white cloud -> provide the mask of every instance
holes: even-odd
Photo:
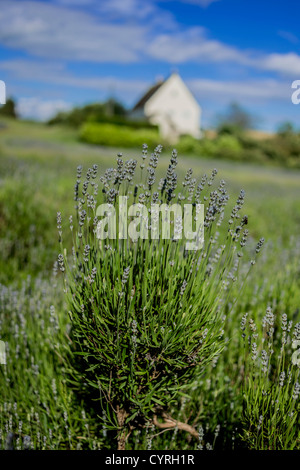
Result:
[[[44,3],[34,0],[2,0],[6,7],[0,10],[0,44],[10,48],[20,49],[31,55],[49,59],[98,62],[133,63],[147,58],[174,63],[203,60],[208,62],[232,60],[242,62],[244,55],[235,48],[212,39],[207,38],[205,28],[195,27],[182,30],[170,13],[160,9],[152,0],[115,0],[96,2],[92,0],[57,0],[59,4]],[[84,5],[89,1],[93,4],[94,14],[78,9],[78,5]]]
[[[197,79],[192,79],[187,82],[192,91],[199,100],[206,99],[209,95],[215,99],[236,100],[253,100],[262,101],[285,100],[289,103],[291,93],[290,84],[276,80],[266,79],[256,80],[232,81]]]
[[[97,17],[82,11],[69,9],[61,6],[33,1],[22,1],[10,0],[9,2],[5,1],[5,8],[0,9],[0,42],[7,47],[21,49],[30,54],[48,58],[102,62],[112,62],[127,63],[137,61],[145,45],[145,27],[135,24],[119,24],[107,23]]]
[[[177,0],[178,2],[191,5],[195,5],[200,7],[205,8],[209,6],[214,3],[221,1],[219,0]],[[163,3],[171,1],[175,1],[173,0],[157,0],[158,3]]]
[[[61,111],[68,111],[71,107],[70,103],[68,103],[62,100],[50,100],[46,101],[36,97],[24,97],[20,98],[17,104],[17,111],[20,116],[24,118],[36,119],[42,121],[46,121],[58,112]]]
[[[85,90],[92,90],[107,95],[112,93],[119,97],[127,104],[131,104],[141,96],[147,89],[152,84],[145,80],[137,79],[124,79],[113,76],[98,77],[92,76],[86,76],[84,77],[76,76],[69,72],[64,65],[56,62],[51,63],[47,62],[45,64],[38,61],[14,60],[0,62],[0,71],[6,71],[14,79],[25,80],[30,81],[37,80],[42,83],[62,87],[73,87]],[[283,100],[290,101],[291,89],[291,85],[289,80],[284,81],[272,79],[222,80],[218,80],[194,78],[186,81],[188,85],[194,94],[200,101],[209,99],[210,100],[226,101],[231,100],[253,100],[262,101]]]
[[[111,0],[105,1],[98,2],[97,9],[103,13],[111,15],[111,17],[134,18],[145,18],[154,13],[156,13],[157,9],[154,3],[148,0]]]
[[[205,29],[200,27],[195,27],[184,31],[158,35],[150,44],[148,48],[148,53],[154,58],[173,63],[181,63],[189,61],[221,62],[228,61],[232,61],[242,63],[246,61],[244,54],[233,47],[224,44],[216,40],[208,39],[205,34]]]
[[[4,71],[9,73],[12,78],[21,80],[40,81],[48,83],[60,81],[61,77],[62,79],[66,73],[66,69],[64,64],[60,62],[46,61],[33,60],[25,59],[13,59],[0,62],[0,71]]]
[[[59,4],[70,6],[84,7],[89,6],[95,3],[95,0],[55,0],[53,1]]]
[[[88,90],[94,90],[101,93],[108,94],[112,93],[117,95],[124,96],[126,103],[136,99],[138,95],[143,93],[151,83],[144,80],[134,79],[124,79],[112,76],[99,77],[89,76],[82,77],[74,75],[67,70],[64,64],[56,62],[43,62],[36,60],[14,59],[0,62],[0,71],[8,73],[11,78],[21,81],[37,81],[45,84],[54,85],[61,87],[73,87]]]
[[[280,54],[274,53],[265,56],[259,63],[260,68],[267,70],[272,71],[278,72],[285,75],[294,76],[300,76],[300,57],[298,54],[294,53]]]
[[[290,43],[294,44],[298,44],[299,42],[299,40],[297,36],[292,33],[288,31],[280,30],[279,32],[278,30],[278,35],[290,42]]]
[[[183,3],[192,4],[200,6],[205,8],[206,7],[207,7],[213,3],[220,1],[221,0],[177,0]]]
[[[12,49],[20,50],[32,56],[54,61],[67,61],[128,64],[129,63],[141,63],[146,60],[155,60],[171,64],[196,63],[227,63],[241,65],[245,67],[290,76],[300,76],[300,55],[293,52],[286,54],[271,53],[263,54],[258,51],[244,51],[238,48],[209,37],[207,31],[201,27],[187,27],[183,29],[168,12],[163,11],[154,0],[110,0],[98,2],[97,0],[56,0],[56,3],[46,3],[35,0],[1,0],[0,21],[0,44]],[[209,4],[209,0],[184,0],[203,5]],[[79,7],[91,4],[89,13]]]

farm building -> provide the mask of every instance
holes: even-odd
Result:
[[[131,111],[130,116],[133,119],[143,119],[148,121],[152,124],[157,125],[162,137],[172,142],[176,142],[181,135],[190,135],[196,138],[201,138],[200,124],[201,114],[201,108],[196,100],[177,72],[172,74],[165,80],[160,80],[154,85],[144,94]]]

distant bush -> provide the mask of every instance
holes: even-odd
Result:
[[[185,154],[190,154],[198,156],[212,157],[216,154],[217,143],[216,139],[207,139],[209,138],[196,139],[191,136],[182,136],[179,141],[176,145],[176,147],[180,153]]]
[[[243,130],[237,125],[229,123],[222,123],[218,128],[218,134],[219,136],[224,135],[241,136],[243,132]]]
[[[5,116],[16,119],[18,116],[17,117],[16,106],[15,102],[12,98],[8,98],[6,101],[6,103],[1,106],[0,107],[0,115]]]
[[[242,158],[241,151],[242,153],[242,147],[239,141],[236,137],[232,135],[227,135],[225,134],[218,137],[216,144],[216,149],[215,156],[218,158],[224,158],[238,160]]]
[[[137,120],[131,120],[124,116],[110,116],[110,117],[105,115],[101,116],[96,114],[91,114],[86,121],[87,122],[101,123],[114,124],[120,126],[125,126],[129,127],[133,129],[153,129],[158,131],[158,126],[154,125],[149,122],[141,120],[135,121]]]
[[[197,139],[196,139],[191,136],[185,135],[180,138],[180,139],[176,147],[181,154],[190,153],[198,154],[201,150],[201,142]]]
[[[87,122],[81,128],[79,134],[81,140],[88,143],[93,144],[118,147],[135,147],[140,146],[146,143],[150,146],[156,146],[161,139],[157,130],[153,129],[133,129],[128,126],[121,126],[109,123],[97,123]]]
[[[237,106],[232,105],[226,120],[222,120],[217,128],[213,137],[204,136],[203,138],[197,139],[189,135],[182,135],[176,143],[176,147],[181,154],[220,159],[278,165],[294,168],[300,168],[300,135],[290,123],[285,123],[278,128],[278,132],[271,137],[257,138],[246,130],[250,124],[249,116]],[[146,121],[129,119],[127,111],[121,103],[112,99],[102,103],[94,103],[72,109],[68,112],[61,112],[51,119],[48,124],[61,124],[73,127],[79,130],[80,139],[85,142],[98,145],[120,147],[139,147],[144,143],[154,147],[161,143],[170,150],[170,143],[161,141],[158,127]]]
[[[115,100],[111,99],[103,103],[93,103],[80,107],[75,107],[69,111],[62,111],[58,113],[48,121],[48,125],[60,125],[60,124],[73,127],[78,128],[87,122],[107,123],[114,124],[121,126],[128,126],[137,129],[157,129],[157,126],[155,126],[146,121],[136,120],[132,120],[128,118],[127,111],[122,104]]]
[[[203,156],[221,158],[232,159],[236,160],[241,158],[241,154],[242,148],[238,140],[235,136],[225,133],[213,139],[204,138],[199,140],[194,138],[190,136],[183,136],[179,141],[176,147],[180,153],[187,154],[193,154],[199,156]]]
[[[294,168],[300,168],[300,134],[288,126],[281,127],[274,136],[261,139],[253,137],[246,132],[230,124],[224,125],[217,130],[217,134],[212,138],[204,137],[198,140],[190,136],[182,136],[176,146],[179,152],[184,154],[230,160],[256,162],[265,164],[269,163]]]
[[[104,118],[107,120],[117,118],[123,118],[126,114],[126,110],[122,104],[115,100],[111,99],[103,103],[91,103],[81,107],[75,107],[69,111],[60,112],[48,121],[48,125],[61,124],[68,125],[74,127],[79,127],[85,122],[89,120],[99,120]]]
[[[238,134],[248,129],[252,128],[257,120],[251,114],[237,103],[236,102],[232,102],[224,114],[218,117],[219,124],[218,125],[218,133],[221,134],[221,133]]]

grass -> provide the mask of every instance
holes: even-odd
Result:
[[[0,142],[0,337],[7,344],[7,364],[0,366],[1,417],[0,422],[0,447],[47,449],[104,449],[115,448],[111,432],[99,418],[95,407],[78,395],[67,379],[64,359],[70,347],[70,326],[60,273],[53,267],[60,249],[57,239],[56,214],[60,210],[65,220],[74,212],[74,184],[77,166],[83,164],[85,171],[95,163],[102,172],[115,164],[117,153],[121,151],[125,158],[140,158],[141,150],[90,146],[77,141],[75,132],[57,126],[47,127],[41,124],[1,119]],[[179,155],[178,176],[182,180],[188,168],[193,167],[195,178],[210,173],[215,166],[218,170],[217,180],[225,179],[230,197],[228,212],[232,208],[241,189],[245,189],[246,197],[243,209],[249,220],[249,250],[263,236],[266,242],[241,291],[241,282],[246,275],[242,268],[224,309],[227,318],[224,330],[225,347],[192,385],[190,393],[172,405],[172,416],[182,423],[189,423],[199,434],[198,441],[176,426],[164,432],[151,425],[133,430],[125,447],[129,449],[268,449],[299,449],[299,400],[297,396],[297,366],[291,366],[292,346],[297,337],[300,299],[299,239],[300,225],[300,171],[284,169]],[[267,309],[271,307],[275,320],[272,347],[271,373],[267,377],[261,373],[261,353],[267,343],[263,324]],[[286,337],[286,345],[282,352],[282,318],[285,313],[291,325]],[[167,151],[161,155],[160,172],[164,174],[168,166],[170,155]],[[71,250],[72,236],[64,229],[64,245]],[[285,378],[284,387],[280,386],[283,371],[288,378],[290,369],[293,373],[289,383]],[[257,345],[258,354],[256,362],[252,360],[252,343]],[[247,323],[242,330],[241,323],[247,312]],[[269,393],[270,400],[264,399],[264,392]]]

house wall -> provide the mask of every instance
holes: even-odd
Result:
[[[129,119],[134,121],[135,120],[147,121],[148,120],[146,116],[145,117],[144,109],[136,109],[138,110],[131,111],[129,115],[128,116]]]
[[[201,138],[200,125],[201,109],[197,102],[182,80],[177,74],[173,74],[146,103],[143,111],[151,123],[159,125],[160,129],[161,135],[171,141],[176,141],[180,135],[185,134],[191,135],[196,138]]]

